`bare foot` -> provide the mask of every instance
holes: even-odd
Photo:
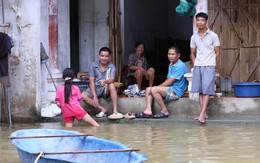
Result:
[[[207,114],[205,112],[204,117],[204,119],[208,119],[209,118]],[[199,119],[199,117],[195,117],[194,119],[198,121]]]
[[[142,112],[145,113],[147,115],[152,115],[152,112],[151,111],[147,111],[146,109]]]
[[[198,120],[201,124],[205,124],[206,122],[207,121],[203,118],[199,118],[199,120]]]
[[[194,118],[195,120],[199,121],[199,119],[201,118],[198,117]],[[204,119],[207,119],[205,116]]]

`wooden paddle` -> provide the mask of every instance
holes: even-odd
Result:
[[[43,152],[43,155],[51,155],[66,154],[78,154],[93,153],[101,153],[116,152],[128,152],[137,151],[141,151],[138,149],[113,149],[111,150],[94,150],[82,151],[78,151],[62,152]],[[34,155],[38,155],[42,152],[38,152],[37,153],[33,153]]]
[[[52,135],[38,136],[27,136],[13,137],[9,137],[9,139],[21,139],[36,138],[48,138],[63,137],[71,137],[86,136],[92,136],[94,135],[86,134],[77,134],[73,135]]]

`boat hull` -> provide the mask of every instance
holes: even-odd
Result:
[[[116,142],[91,136],[60,137],[46,138],[33,138],[19,139],[19,137],[31,137],[56,135],[79,135],[83,133],[72,131],[63,130],[47,129],[29,129],[25,130],[19,130],[11,134],[10,138],[18,137],[17,139],[11,139],[11,142],[16,145],[19,156],[22,163],[30,163],[35,162],[36,159],[39,158],[37,163],[77,163],[111,163],[119,162],[126,163],[138,163],[143,162],[148,159],[142,154],[134,151],[122,151],[126,149],[130,149],[129,147],[123,144]],[[85,151],[99,151],[99,150],[116,151],[118,150],[120,152],[84,153]],[[47,153],[40,156],[40,152]],[[56,155],[55,152],[60,152]],[[78,153],[76,152],[83,152],[83,153]],[[54,154],[47,154],[49,153],[54,153]]]

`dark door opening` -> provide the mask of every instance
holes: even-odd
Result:
[[[78,70],[79,71],[79,36],[79,26],[78,9],[78,0],[70,0],[70,52],[71,64],[71,68],[73,68],[77,74]]]

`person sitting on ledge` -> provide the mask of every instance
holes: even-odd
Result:
[[[153,86],[155,72],[154,68],[150,67],[150,69],[148,63],[144,55],[144,51],[145,45],[143,42],[136,42],[135,45],[135,53],[130,54],[129,58],[128,59],[128,77],[132,77],[133,76],[136,80],[139,89],[140,91],[142,86],[143,77],[145,77],[145,79],[149,81],[149,85],[150,87]]]
[[[99,103],[98,97],[108,98],[110,96],[112,100],[113,108],[113,114],[109,116],[108,117],[108,118],[113,119],[119,119],[124,117],[121,113],[118,113],[117,106],[117,102],[118,98],[117,95],[117,91],[114,84],[116,72],[115,66],[110,62],[111,54],[111,50],[107,47],[102,47],[99,52],[99,56],[98,54],[99,59],[98,61],[94,61],[90,64],[89,69],[89,88],[82,92],[82,95],[85,102],[90,105],[102,111],[100,113],[96,115],[97,118],[101,118],[106,116],[107,109],[103,106],[102,107]]]
[[[175,47],[170,47],[168,50],[168,58],[170,62],[168,69],[167,79],[161,84],[159,86],[155,86],[146,88],[146,107],[144,111],[140,113],[136,114],[136,118],[167,118],[169,115],[169,113],[164,102],[164,100],[167,102],[177,100],[181,97],[182,97],[185,92],[187,88],[187,83],[186,79],[183,75],[187,72],[187,68],[186,66],[179,58],[181,54],[179,48]],[[153,97],[155,100],[159,105],[161,109],[162,110],[158,113],[152,116],[152,105]]]

